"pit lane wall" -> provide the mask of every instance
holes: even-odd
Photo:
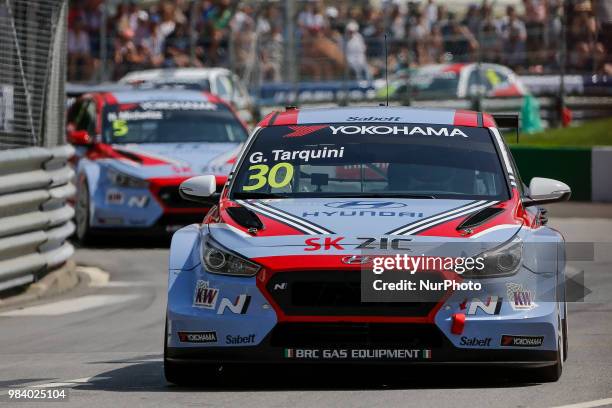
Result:
[[[572,188],[572,200],[577,201],[612,202],[612,147],[574,148],[554,147],[537,147],[517,145],[510,147],[524,182],[528,184],[532,177],[546,177],[561,180]]]
[[[75,151],[69,144],[53,148],[33,147],[0,151],[0,293],[6,290],[33,282],[51,270],[63,264],[72,256],[75,248],[66,240],[74,231],[73,217],[75,212],[67,200],[75,195],[75,186],[71,183],[74,173],[68,164],[68,160]]]

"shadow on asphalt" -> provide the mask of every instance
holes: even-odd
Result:
[[[102,373],[92,378],[89,383],[77,386],[74,390],[83,390],[125,392],[191,392],[199,390],[209,392],[303,391],[310,390],[330,391],[402,389],[443,389],[466,388],[504,388],[529,386],[534,384],[520,381],[520,377],[503,367],[493,370],[489,367],[429,366],[417,366],[398,368],[389,368],[358,366],[339,367],[335,366],[293,366],[279,365],[271,367],[251,366],[229,367],[214,386],[206,384],[206,380],[202,378],[202,384],[191,387],[180,387],[167,383],[163,374],[163,363],[159,361],[147,361],[132,364]],[[130,364],[126,361],[116,361],[117,364]]]

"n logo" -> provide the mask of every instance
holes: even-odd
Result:
[[[485,302],[483,302],[477,298],[472,299],[469,306],[467,313],[469,315],[475,315],[480,308],[484,313],[490,315],[498,315],[500,312],[502,303],[502,299],[497,296],[489,296]]]
[[[248,309],[250,303],[251,297],[245,294],[240,294],[236,299],[233,304],[228,298],[223,298],[221,302],[217,311],[217,314],[223,314],[226,308],[230,310],[233,314],[245,314]]]
[[[146,196],[139,196],[141,197],[136,196],[132,196],[129,200],[128,202],[128,206],[130,207],[134,207],[143,208],[147,205],[148,201],[148,197]]]

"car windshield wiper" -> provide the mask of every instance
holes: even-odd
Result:
[[[285,194],[274,193],[262,192],[236,192],[233,194],[233,198],[242,199],[248,199],[252,198],[256,199],[271,198],[286,198],[289,196]]]

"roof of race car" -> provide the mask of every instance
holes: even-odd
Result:
[[[147,81],[156,81],[173,79],[174,80],[183,80],[190,81],[208,79],[215,74],[228,74],[232,72],[225,68],[174,68],[152,69],[130,72],[118,81],[122,83],[142,80]]]
[[[218,104],[223,102],[217,96],[204,92],[191,90],[173,89],[149,89],[145,90],[133,89],[106,93],[106,102],[110,104],[119,103],[119,104],[128,103],[137,103],[153,101],[158,101],[197,102],[208,102]]]
[[[412,123],[480,127],[496,127],[495,123],[491,115],[475,111],[448,109],[430,109],[380,106],[378,107],[357,107],[301,109],[289,108],[283,112],[272,112],[261,121],[258,126],[262,127],[330,123],[356,123],[360,122],[385,123],[393,122],[400,123]]]

